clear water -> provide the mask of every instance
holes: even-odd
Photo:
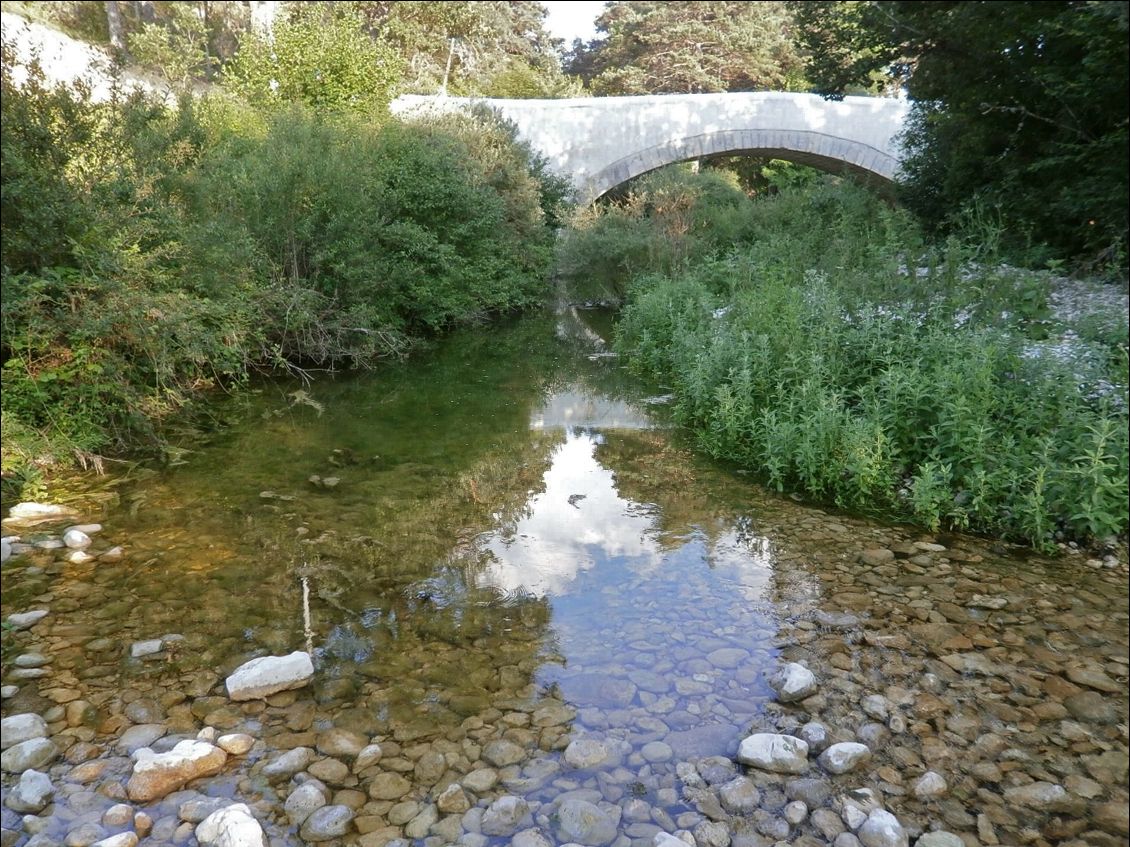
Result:
[[[422,356],[363,375],[266,385],[222,409],[233,424],[185,453],[174,467],[119,476],[93,518],[105,524],[96,546],[124,545],[122,563],[67,564],[48,551],[21,557],[4,566],[3,614],[46,607],[52,614],[31,632],[4,635],[5,683],[15,656],[32,650],[52,656],[47,676],[21,682],[4,715],[82,700],[93,708],[77,727],[51,712],[57,740],[92,744],[107,770],[90,785],[68,783],[73,761],[55,765],[62,789],[48,816],[48,832],[59,839],[118,800],[131,765],[114,741],[130,723],[163,722],[169,730],[159,749],[208,725],[255,736],[253,751],[192,789],[247,800],[278,844],[298,840],[280,808],[291,785],[262,779],[261,766],[282,750],[314,744],[334,726],[381,743],[382,761],[329,785],[336,801],[355,805],[356,821],[343,843],[377,844],[394,837],[439,845],[475,834],[475,813],[442,815],[429,834],[400,819],[473,770],[491,767],[501,782],[469,797],[481,809],[506,792],[532,803],[530,825],[563,843],[554,810],[568,792],[583,791],[615,819],[618,843],[648,843],[659,829],[692,828],[709,816],[686,790],[676,768],[714,756],[730,758],[749,731],[792,731],[808,720],[821,720],[838,739],[870,737],[876,756],[862,772],[835,778],[810,767],[838,790],[871,785],[910,828],[977,833],[977,814],[988,814],[1001,837],[1085,832],[1094,803],[1126,801],[1126,767],[1089,764],[1110,752],[1126,760],[1126,693],[1102,693],[1111,715],[1078,700],[1059,710],[1038,704],[1089,690],[1085,684],[1047,687],[1083,667],[1126,685],[1127,599],[1123,573],[1088,570],[1082,562],[1011,558],[985,541],[948,537],[940,550],[911,549],[921,532],[805,508],[694,456],[664,422],[661,389],[631,380],[605,348],[603,317],[576,311],[458,333]],[[223,677],[249,657],[311,649],[318,672],[311,687],[243,707],[223,697]],[[1034,780],[1095,777],[1097,767],[1109,784],[1072,806],[1077,832],[1056,814],[987,799]],[[732,833],[766,841],[787,800],[784,777],[753,773],[762,792],[757,814],[723,815]],[[803,661],[821,679],[821,694],[801,707],[777,704],[766,679],[782,661]],[[173,842],[181,794],[147,807],[158,824],[148,843]],[[598,739],[612,752],[599,764],[578,768],[562,755],[569,742]],[[918,801],[910,788],[927,767],[943,773],[952,788],[945,800]],[[128,657],[131,643],[169,634],[184,636],[174,648],[144,660]],[[368,796],[375,778],[402,772],[412,787],[393,800]],[[865,715],[861,698],[885,694],[903,724]],[[502,738],[522,748],[518,762],[492,765],[484,748]],[[900,558],[873,566],[859,563],[860,550],[894,548]],[[969,654],[989,664],[955,670],[943,658]],[[1004,599],[1003,608],[983,608],[975,595]],[[808,821],[786,834],[816,834]],[[443,755],[437,774],[420,764]],[[977,764],[1011,763],[998,774]]]

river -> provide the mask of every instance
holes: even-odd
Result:
[[[68,520],[5,524],[20,539],[3,571],[2,617],[43,609],[34,626],[3,631],[3,716],[40,715],[56,751],[42,762],[54,794],[40,809],[16,813],[16,773],[4,773],[3,844],[86,846],[135,831],[146,845],[196,844],[195,826],[218,805],[242,801],[273,844],[555,844],[653,845],[676,833],[697,845],[890,845],[1094,844],[1127,844],[1128,605],[1125,564],[1072,552],[1051,560],[980,538],[927,533],[806,506],[697,456],[665,422],[663,390],[631,379],[606,347],[607,315],[573,310],[457,332],[408,362],[306,384],[271,382],[219,406],[226,425],[194,440],[167,467],[116,473],[78,500]],[[250,749],[228,755],[220,771],[150,801],[130,800],[131,751],[147,745],[159,753],[202,735],[246,735]],[[316,668],[311,684],[244,703],[226,697],[225,677],[249,658],[309,650]],[[735,762],[740,743],[753,733],[805,739],[809,755],[786,771]],[[57,544],[62,526],[98,522],[83,556]],[[805,696],[790,700],[774,674],[801,665]],[[890,810],[900,831],[876,835],[877,810]]]

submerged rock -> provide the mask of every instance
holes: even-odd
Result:
[[[225,685],[230,699],[239,701],[265,698],[279,692],[303,687],[309,683],[315,673],[310,655],[303,651],[296,651],[286,656],[268,656],[251,660],[238,667],[226,680]]]
[[[8,807],[17,812],[24,813],[38,813],[50,802],[55,793],[55,789],[48,775],[32,768],[23,772],[19,780],[8,795],[7,802]]]

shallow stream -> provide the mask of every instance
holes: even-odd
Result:
[[[572,311],[458,333],[422,356],[360,376],[270,385],[225,406],[232,423],[164,469],[112,477],[65,521],[5,525],[24,544],[3,567],[2,617],[38,609],[49,613],[30,628],[3,633],[3,715],[40,714],[59,754],[40,767],[52,780],[54,799],[35,814],[3,809],[4,844],[90,845],[119,832],[139,831],[144,845],[195,844],[194,828],[222,797],[245,802],[273,844],[520,844],[653,845],[662,833],[688,833],[700,845],[853,845],[851,798],[892,811],[911,841],[932,830],[954,833],[962,844],[1127,844],[1128,603],[1125,564],[1073,554],[1050,560],[971,537],[933,535],[803,506],[698,457],[665,425],[661,393],[628,378],[603,342],[604,315]],[[167,749],[207,727],[255,739],[216,774],[146,804],[126,797],[133,748]],[[227,699],[224,678],[248,658],[311,650],[317,671],[309,686],[242,703]],[[785,733],[809,739],[811,759],[802,773],[778,773],[736,763],[737,746],[749,733]],[[775,670],[794,661],[816,675],[816,693],[785,704],[768,684]],[[304,782],[344,812],[304,823],[283,806]],[[871,757],[844,774],[830,773],[816,758],[829,743],[866,744]],[[85,561],[53,543],[67,523],[101,523]],[[18,776],[3,774],[8,801]]]

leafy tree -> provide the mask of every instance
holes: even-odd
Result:
[[[270,34],[248,33],[235,60],[225,69],[225,83],[255,106],[269,107],[298,102],[323,110],[365,112],[380,111],[388,102],[401,73],[402,61],[389,46],[375,42],[364,29],[364,20],[353,4],[294,4],[276,21]]]
[[[1000,218],[1013,248],[1046,244],[1055,254],[1125,264],[1128,221],[1128,112],[1130,69],[1127,47],[1129,3],[1104,0],[1039,2],[933,2],[805,3],[800,11],[801,35],[814,56],[810,71],[820,90],[838,95],[853,85],[867,85],[877,70],[901,85],[915,101],[906,138],[904,196],[908,204],[937,226],[986,207]]]
[[[792,39],[793,12],[784,2],[659,2],[632,0],[610,3],[596,24],[605,37],[585,45],[575,44],[567,69],[581,76],[596,94],[606,95],[771,90],[795,90],[803,87],[803,60]]]
[[[545,29],[546,8],[530,0],[472,2],[395,2],[380,0],[376,2],[356,2],[355,7],[365,18],[374,37],[393,48],[407,64],[402,91],[432,94],[440,90],[446,76],[449,94],[483,94],[516,89],[521,93],[509,96],[551,96],[565,85],[556,49],[557,43]]]

